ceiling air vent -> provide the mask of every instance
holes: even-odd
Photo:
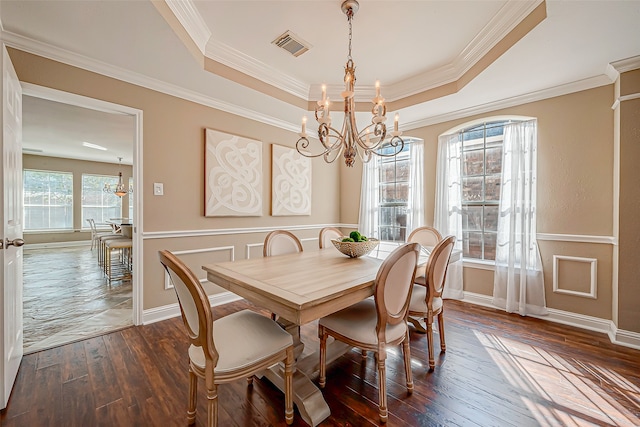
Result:
[[[271,42],[281,48],[287,51],[293,55],[293,56],[297,57],[309,50],[311,46],[299,37],[288,30]]]

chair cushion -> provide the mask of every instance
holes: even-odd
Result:
[[[426,302],[427,292],[427,287],[420,285],[414,285],[411,297],[409,311],[416,312],[427,313],[427,306]],[[434,298],[432,303],[433,307],[432,308],[433,312],[439,311],[442,306],[443,302],[441,297]]]
[[[373,298],[368,298],[340,311],[320,319],[319,324],[352,340],[367,344],[376,345],[378,341],[376,333],[377,318],[377,314],[375,302]],[[395,325],[387,325],[386,332],[386,338],[387,342],[393,341],[398,339],[405,335],[407,326],[403,321]]]
[[[215,368],[215,373],[222,373],[245,367],[257,362],[285,349],[293,344],[292,336],[284,330],[275,322],[269,318],[249,310],[244,310],[224,317],[213,322],[214,343],[219,354],[218,364]],[[191,345],[189,349],[189,356],[193,364],[203,369],[205,365],[205,357],[201,347]]]

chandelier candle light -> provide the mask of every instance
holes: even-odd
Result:
[[[103,190],[106,193],[112,193],[119,197],[123,197],[129,193],[133,193],[133,188],[129,187],[129,188],[125,187],[123,180],[122,173],[120,170],[118,183],[115,188],[116,189],[111,189],[111,186],[107,183],[105,183]],[[118,157],[120,165],[123,157]]]
[[[324,150],[316,155],[307,151],[309,144],[306,133],[306,115],[302,120],[302,126],[296,146],[298,152],[307,157],[316,157],[323,156],[326,163],[332,163],[342,152],[345,159],[345,164],[352,168],[357,154],[363,162],[367,162],[372,158],[372,154],[383,157],[393,157],[402,151],[404,147],[404,142],[398,129],[399,114],[395,114],[394,131],[387,134],[385,101],[380,92],[380,82],[375,83],[375,95],[373,101],[371,124],[361,131],[357,129],[355,114],[354,88],[356,79],[355,74],[355,66],[351,54],[352,28],[352,19],[360,4],[355,0],[345,0],[340,7],[347,17],[349,28],[349,36],[348,53],[344,76],[345,90],[340,94],[344,100],[344,111],[345,115],[341,133],[331,126],[330,102],[326,92],[326,85],[322,85],[322,98],[315,109],[315,119],[319,123],[318,136]]]

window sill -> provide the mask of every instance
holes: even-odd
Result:
[[[23,234],[27,235],[34,234],[61,234],[65,233],[86,232],[90,232],[90,230],[68,229],[44,229],[42,230],[25,230],[24,229]]]
[[[463,267],[473,268],[478,269],[493,271],[495,271],[495,262],[488,260],[483,260],[468,258],[463,258]]]

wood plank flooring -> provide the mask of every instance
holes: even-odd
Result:
[[[436,345],[436,370],[428,373],[426,337],[411,330],[411,345],[415,391],[407,396],[404,379],[401,349],[390,349],[387,364],[389,426],[640,426],[640,351],[611,344],[605,335],[453,301],[445,301],[446,353],[440,353]],[[134,327],[25,356],[8,406],[0,415],[1,426],[186,426],[188,344],[180,317],[145,326]],[[328,366],[326,388],[322,391],[333,413],[321,426],[378,426],[377,408],[376,368],[371,354],[364,361],[355,349]],[[243,380],[219,387],[219,426],[284,426],[283,395],[266,380],[256,380],[251,388]],[[258,309],[243,300],[213,309],[216,318],[244,308]],[[206,420],[204,383],[199,382],[197,426],[203,426]],[[317,342],[315,324],[303,326],[304,341],[309,345]],[[296,409],[294,426],[305,426]]]

